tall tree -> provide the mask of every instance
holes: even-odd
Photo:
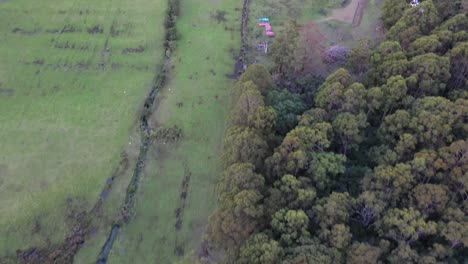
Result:
[[[270,264],[279,263],[283,254],[283,250],[277,241],[270,238],[267,234],[263,233],[258,233],[249,238],[243,246],[241,247],[239,257],[236,263],[245,264]]]
[[[428,36],[424,36],[417,39],[409,45],[408,52],[409,55],[412,56],[422,55],[428,53],[439,53],[437,52],[442,50],[442,44],[439,39],[440,38],[436,35],[432,35]]]
[[[264,180],[261,175],[254,173],[254,165],[247,163],[233,164],[223,173],[223,177],[217,188],[220,202],[220,207],[210,216],[207,231],[210,241],[215,245],[226,250],[231,254],[235,254],[237,250],[242,244],[261,224],[261,219],[264,215],[262,202],[263,196]]]
[[[351,149],[357,149],[359,145],[363,139],[363,130],[367,127],[366,116],[362,113],[358,115],[354,115],[349,113],[342,113],[337,115],[335,119],[332,124],[335,133],[337,137],[338,145],[341,150],[341,154],[346,154]]]
[[[346,156],[338,154],[331,152],[315,152],[311,154],[311,159],[309,168],[308,173],[312,178],[316,187],[320,190],[327,190],[331,189],[337,180],[337,176],[344,173],[346,168],[345,169]]]
[[[354,242],[348,250],[347,257],[347,263],[352,264],[371,264],[378,263],[378,261],[383,252],[382,251],[379,247],[372,246],[367,243]]]
[[[266,68],[260,64],[251,64],[246,70],[240,77],[238,81],[240,83],[245,83],[249,81],[252,81],[258,88],[260,92],[264,95],[271,89],[275,87],[273,80],[270,74]]]
[[[291,77],[294,72],[295,51],[297,47],[297,42],[299,35],[299,27],[295,21],[290,21],[280,33],[272,45],[270,49],[270,54],[272,58],[275,63],[275,71],[283,77]]]
[[[310,181],[306,178],[301,177],[299,179],[292,175],[285,175],[279,180],[274,183],[274,188],[270,189],[271,194],[267,203],[269,208],[275,208],[278,210],[284,207],[291,209],[307,208],[312,205],[316,196],[317,196],[315,188],[312,185]]]
[[[450,51],[450,66],[451,79],[449,83],[449,88],[451,89],[464,87],[468,87],[468,42],[461,42]]]
[[[420,184],[415,187],[411,198],[413,206],[419,210],[422,213],[429,216],[433,214],[442,212],[445,208],[450,198],[448,194],[448,189],[445,185],[435,184]]]
[[[345,224],[347,223],[351,213],[351,210],[355,201],[348,193],[341,193],[333,192],[327,197],[323,198],[319,200],[313,210],[314,214],[316,220],[318,225],[323,229],[328,229],[337,224]]]
[[[307,227],[309,223],[309,219],[305,212],[301,210],[290,210],[282,209],[275,213],[274,217],[271,223],[273,230],[279,237],[281,242],[284,246],[291,246],[297,244],[299,241],[299,239],[306,238],[311,234],[307,231]]]
[[[421,35],[427,35],[439,24],[441,20],[438,13],[437,9],[433,4],[432,0],[428,0],[421,3],[418,7],[414,8],[410,8],[405,11],[403,15],[396,24],[392,26],[388,32],[387,38],[393,40],[397,40],[408,44]],[[412,34],[406,34],[411,30]],[[403,46],[406,48],[406,45]]]
[[[226,166],[229,166],[236,163],[242,163],[246,162],[251,163],[258,167],[261,167],[268,152],[268,147],[267,143],[261,134],[255,129],[236,126],[228,129],[224,141],[223,159]]]
[[[281,145],[277,148],[272,156],[266,159],[265,163],[270,176],[277,179],[283,175],[288,174],[296,175],[307,167],[309,160],[307,153],[313,151],[323,151],[330,147],[331,141],[330,143],[329,138],[332,128],[329,123],[318,123],[311,127],[300,126],[289,132],[284,139]]]
[[[420,55],[413,58],[410,63],[410,66],[412,74],[409,76],[408,81],[410,89],[409,91],[411,95],[418,97],[432,95],[436,96],[441,94],[445,89],[450,78],[450,62],[448,58],[439,56],[433,53],[428,53],[426,54]]]
[[[408,70],[410,65],[405,54],[402,50],[401,44],[397,41],[386,41],[381,43],[371,57],[372,67],[368,74],[371,84],[379,86],[386,83],[388,78],[399,75],[406,76],[408,75]]]
[[[240,91],[240,95],[231,112],[231,123],[236,126],[253,126],[253,122],[257,108],[265,106],[263,97],[257,87],[251,80],[242,84],[242,90]]]
[[[275,110],[278,116],[277,119],[276,128],[279,133],[283,135],[285,134],[296,126],[298,122],[298,116],[302,114],[306,109],[306,105],[304,104],[300,95],[291,93],[288,90],[284,89],[282,90],[272,90],[268,93],[266,98],[267,104],[272,106]]]
[[[390,28],[402,17],[406,10],[410,8],[410,6],[407,2],[406,0],[395,0],[393,1],[384,1],[384,4],[382,8],[382,19],[386,28]]]
[[[402,209],[394,208],[389,210],[384,216],[380,224],[381,228],[379,231],[382,235],[386,235],[399,242],[409,244],[416,241],[422,237],[429,235],[435,234],[437,229],[436,223],[430,221],[426,221],[426,219],[419,211],[412,208],[406,208]]]
[[[348,55],[349,59],[348,60],[348,64],[352,72],[356,74],[361,74],[366,73],[370,65],[371,49],[371,43],[370,39],[360,39],[355,47],[352,48]]]
[[[394,207],[406,199],[406,196],[413,187],[416,181],[411,170],[411,165],[400,163],[394,166],[381,165],[376,167],[373,175],[368,175],[364,180],[365,185],[364,186],[366,190],[374,191],[378,194],[380,199],[389,203]]]

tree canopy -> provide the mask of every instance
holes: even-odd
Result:
[[[261,66],[251,66],[235,86],[231,119],[225,134],[223,157],[225,162],[225,169],[217,189],[220,204],[209,220],[207,234],[212,246],[225,249],[227,263],[465,263],[468,256],[468,72],[468,19],[459,1],[427,0],[414,9],[404,0],[385,0],[383,7],[383,21],[388,30],[386,39],[374,46],[364,39],[347,54],[349,62],[333,73],[313,92],[297,89],[297,83],[289,82],[296,77],[294,61],[298,26],[295,22],[287,25],[272,48],[274,78]],[[308,86],[306,77],[301,85]]]

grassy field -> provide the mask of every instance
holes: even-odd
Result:
[[[214,193],[214,186],[222,169],[220,161],[221,145],[225,124],[225,117],[233,80],[227,79],[226,74],[233,73],[234,61],[232,55],[237,53],[239,42],[240,10],[242,3],[234,0],[218,1],[187,0],[181,2],[181,14],[177,24],[181,36],[177,51],[173,57],[174,68],[168,84],[158,95],[155,114],[149,124],[154,127],[169,127],[176,125],[183,130],[183,139],[175,143],[156,142],[148,157],[146,170],[137,195],[136,208],[136,216],[122,229],[110,255],[109,263],[159,263],[192,262],[197,253],[207,219],[216,204]]]
[[[150,88],[158,62],[162,61],[163,18],[166,4],[166,0],[100,1],[83,0],[67,1],[50,0],[38,1],[16,0],[12,1],[0,1],[0,114],[0,216],[0,256],[11,255],[18,249],[24,249],[32,246],[47,247],[62,242],[74,220],[70,215],[79,211],[88,211],[95,203],[108,178],[116,171],[123,156],[135,157],[129,144],[137,144],[138,137],[132,128],[136,123],[137,112]],[[109,195],[108,208],[103,213],[114,213],[126,192],[115,192]],[[116,184],[116,190],[122,190],[126,185],[130,174],[121,168],[122,177]]]

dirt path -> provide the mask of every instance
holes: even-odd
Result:
[[[368,0],[350,0],[351,2],[346,6],[342,8],[334,9],[332,12],[331,16],[315,21],[318,23],[327,21],[332,20],[336,20],[344,22],[351,24],[353,24],[353,26],[359,26],[360,21],[362,17],[363,12],[362,12],[364,7],[366,6]]]

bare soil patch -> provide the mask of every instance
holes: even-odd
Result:
[[[316,22],[322,22],[330,20],[336,20],[344,22],[351,24],[355,27],[359,26],[362,19],[363,13],[366,6],[368,0],[350,0],[349,4],[342,8],[334,9],[329,17],[322,19]]]

